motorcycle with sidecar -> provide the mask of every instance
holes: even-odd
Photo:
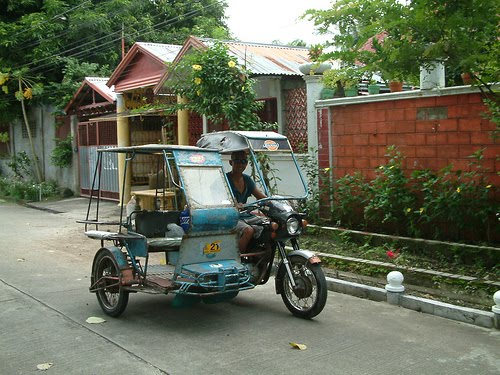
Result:
[[[235,297],[240,292],[266,283],[274,271],[276,293],[280,294],[286,307],[294,315],[303,318],[312,318],[323,310],[327,297],[327,285],[318,257],[312,252],[300,249],[298,240],[307,223],[304,214],[298,211],[299,203],[307,197],[307,186],[287,138],[273,132],[226,131],[202,135],[196,146],[185,146],[156,144],[99,149],[86,218],[78,222],[85,223],[85,236],[100,241],[100,247],[93,260],[90,291],[96,294],[99,305],[107,315],[117,317],[126,309],[130,293],[143,292],[164,294],[173,293],[178,298],[192,298],[211,303],[228,300]],[[142,208],[136,198],[125,202],[126,182],[122,184],[119,219],[113,221],[99,219],[99,205],[107,180],[102,177],[102,171],[113,161],[124,160],[124,175],[131,167],[135,159],[147,154],[161,173],[156,187],[149,192],[132,191],[132,196],[153,198]],[[252,178],[267,197],[248,203],[241,212],[237,206],[225,173],[227,156],[235,151],[246,151],[249,156]],[[236,228],[237,220],[243,220],[258,229],[259,236],[251,241],[246,251],[239,252]],[[125,155],[120,160],[116,154]]]

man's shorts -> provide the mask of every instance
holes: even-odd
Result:
[[[263,228],[262,226],[258,225],[250,225],[246,223],[246,222],[242,220],[238,220],[238,222],[235,228],[240,238],[243,232],[244,232],[245,228],[250,227],[254,229],[254,233],[253,238],[257,238],[261,235]]]

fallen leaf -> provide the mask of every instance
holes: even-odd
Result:
[[[86,321],[87,323],[92,324],[105,323],[103,322],[107,321],[99,317],[88,317]]]
[[[306,345],[298,343],[292,342],[289,343],[292,347],[293,348],[300,350],[305,350],[307,349]]]
[[[45,371],[52,367],[53,363],[44,363],[42,364],[38,364],[37,367],[38,370]]]
[[[17,261],[20,262],[24,262],[27,260],[23,258],[17,258]]]

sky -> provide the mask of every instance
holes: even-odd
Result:
[[[229,29],[237,39],[246,42],[271,43],[276,40],[286,44],[298,39],[305,41],[308,45],[325,42],[329,37],[320,36],[315,33],[312,22],[297,19],[308,9],[325,9],[329,8],[332,0],[254,0],[248,1],[244,0],[227,0],[228,6],[226,10],[227,22]]]

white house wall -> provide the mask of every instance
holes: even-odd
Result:
[[[284,110],[284,104],[282,95],[281,82],[281,77],[259,77],[256,79],[255,92],[256,90],[257,99],[276,98],[277,100],[277,112],[278,132],[282,133],[284,126],[284,118],[283,114]]]

